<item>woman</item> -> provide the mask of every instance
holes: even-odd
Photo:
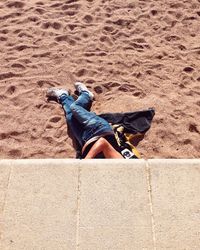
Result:
[[[108,122],[104,119],[98,116],[94,113],[89,111],[93,100],[94,96],[87,88],[83,83],[77,82],[75,84],[75,88],[80,95],[76,101],[65,89],[60,89],[52,88],[47,91],[47,98],[55,100],[62,105],[65,113],[66,120],[74,136],[80,145],[82,149],[82,158],[89,159],[94,158],[99,156],[102,152],[105,158],[123,158],[120,152],[120,149],[117,142],[112,128]]]

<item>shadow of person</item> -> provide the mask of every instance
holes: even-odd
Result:
[[[72,141],[72,145],[76,153],[76,158],[80,159],[82,154],[82,150],[81,146],[78,142],[73,133],[69,125],[67,123],[67,134]]]

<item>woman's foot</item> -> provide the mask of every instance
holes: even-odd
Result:
[[[51,88],[47,90],[46,96],[48,99],[48,101],[52,100],[57,102],[60,103],[60,97],[65,94],[65,95],[69,95],[69,92],[67,90],[63,89],[53,88]]]
[[[80,82],[77,82],[73,85],[75,85],[75,88],[78,92],[80,94],[83,92],[87,92],[89,95],[92,101],[94,98],[94,94],[90,91],[88,89],[85,84],[84,84]]]

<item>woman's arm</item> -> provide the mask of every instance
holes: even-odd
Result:
[[[102,152],[104,153],[105,158],[123,158],[123,157],[119,152],[115,150],[109,142],[105,139],[101,137],[100,139],[96,141],[96,142],[92,147],[86,156],[85,159],[91,159],[95,157],[98,154]]]

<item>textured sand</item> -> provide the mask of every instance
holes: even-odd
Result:
[[[92,110],[98,113],[105,112],[134,111],[153,107],[157,110],[152,126],[138,146],[143,158],[191,158],[200,157],[200,29],[200,1],[194,0],[179,1],[167,0],[150,1],[104,0],[48,0],[10,1],[0,0],[0,61],[1,65],[0,74],[0,158],[71,158],[75,156],[72,142],[67,133],[67,129],[62,110],[57,103],[47,103],[45,99],[45,92],[49,87],[58,86],[73,89],[73,83],[78,80],[84,82],[95,93],[96,97]]]

